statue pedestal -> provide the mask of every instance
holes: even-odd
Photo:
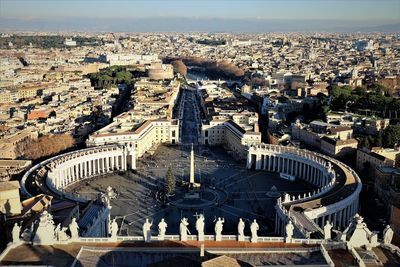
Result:
[[[215,241],[222,241],[222,235],[216,235],[215,237]]]
[[[185,193],[184,198],[187,199],[200,199],[200,194],[197,192],[187,192],[189,193]]]
[[[251,238],[250,242],[251,241],[253,243],[257,243],[258,242],[258,238],[256,236],[255,238]]]
[[[241,241],[239,242],[245,241],[244,238],[244,236],[240,235],[238,235],[238,241]]]
[[[199,233],[198,237],[198,241],[204,241],[204,234],[202,234],[200,235]]]

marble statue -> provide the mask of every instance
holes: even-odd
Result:
[[[165,218],[162,218],[158,225],[158,234],[159,240],[164,240],[166,231],[166,229],[168,226],[164,219]]]
[[[16,223],[15,223],[12,230],[12,242],[15,243],[20,242],[20,235],[21,227]]]
[[[69,226],[69,228],[71,235],[71,239],[75,239],[79,238],[79,227],[76,221],[76,218],[72,218],[72,220]]]
[[[52,245],[56,241],[54,231],[55,228],[53,218],[51,214],[50,214],[46,211],[44,211],[40,216],[38,226],[34,237],[33,240],[34,243],[46,245]]]
[[[55,238],[58,241],[66,241],[70,238],[69,237],[66,232],[66,230],[69,228],[65,227],[62,227],[61,224],[58,224],[54,230]]]
[[[222,232],[223,228],[224,218],[221,219],[219,216],[218,219],[215,224],[215,237],[216,241],[221,241],[222,239]]]
[[[205,219],[203,214],[200,214],[196,221],[196,228],[198,235],[198,241],[204,241],[204,235]]]
[[[324,227],[324,239],[326,240],[331,239],[331,230],[333,226],[329,221],[326,221],[326,223]]]
[[[370,243],[371,247],[375,247],[379,246],[378,237],[378,232],[373,232],[371,235],[370,239]]]
[[[344,231],[340,239],[348,244],[346,245],[356,248],[364,247],[370,249],[378,244],[375,239],[374,233],[369,230],[365,222],[363,222],[363,217],[358,214],[355,214],[348,227]]]
[[[146,223],[144,223],[142,228],[144,240],[146,242],[150,242],[151,240],[151,227],[153,224],[153,222],[150,223],[147,217],[145,222]]]
[[[111,237],[112,239],[116,239],[117,238],[118,230],[118,222],[117,224],[115,217],[112,221],[111,226]]]
[[[390,226],[391,225],[387,225],[383,232],[383,240],[385,245],[387,245],[391,244],[393,236],[393,231]]]
[[[55,239],[59,241],[60,240],[59,236],[61,231],[61,224],[59,223],[56,227],[54,231],[55,237]]]
[[[290,219],[288,223],[286,226],[286,238],[285,242],[287,243],[291,243],[292,240],[294,227]]]
[[[190,231],[188,229],[188,224],[189,226],[188,219],[184,217],[181,219],[180,228],[179,226],[180,234],[181,241],[187,241],[187,236],[189,232],[190,235]]]
[[[257,243],[258,239],[257,231],[259,230],[259,226],[257,222],[256,223],[256,219],[253,219],[255,220],[251,223],[250,227],[251,233],[251,242],[256,243]]]
[[[239,219],[238,228],[238,241],[244,241],[244,233],[245,223],[242,219],[242,218]]]
[[[60,232],[59,233],[59,241],[65,241],[70,239],[70,238],[67,234],[66,232],[68,228],[66,227],[62,227]]]

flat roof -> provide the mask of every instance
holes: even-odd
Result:
[[[0,182],[0,192],[2,192],[12,190],[18,190],[20,187],[20,185],[18,181],[6,181],[4,182]]]
[[[265,242],[256,243],[232,241],[206,241],[204,242],[192,241],[183,242],[179,241],[156,241],[149,243],[145,243],[142,241],[134,241],[130,242],[120,242],[112,243],[92,242],[88,243],[82,242],[76,242],[68,244],[58,245],[39,245],[23,244],[10,250],[0,263],[18,265],[23,264],[38,265],[36,264],[59,266],[71,266],[73,262],[77,259],[77,266],[110,266],[108,265],[96,265],[102,259],[115,256],[114,259],[126,260],[129,259],[140,259],[144,256],[149,260],[153,259],[154,263],[167,259],[166,255],[174,256],[175,254],[184,255],[192,254],[195,258],[200,259],[200,244],[204,243],[206,253],[219,257],[221,254],[237,258],[250,256],[256,260],[265,255],[271,255],[275,258],[281,258],[289,263],[299,259],[297,254],[311,255],[320,245],[292,244],[281,242]],[[323,265],[323,257],[317,255],[313,261]],[[274,253],[274,249],[282,250],[282,253]],[[304,261],[307,263],[308,258],[304,256]],[[222,253],[215,253],[212,251],[222,251]],[[147,266],[138,264],[138,266]]]

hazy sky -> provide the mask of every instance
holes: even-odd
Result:
[[[305,32],[317,31],[340,32],[369,32],[373,31],[400,32],[400,0],[229,0],[99,0],[0,0],[0,31],[101,31],[152,32],[161,31],[184,32],[190,31],[213,32],[288,32],[292,31]]]
[[[174,17],[209,18],[251,19],[314,19],[368,21],[373,21],[385,23],[392,21],[400,21],[400,0],[246,0],[212,0],[148,0],[144,1],[140,0],[114,0],[71,0],[67,1],[61,0],[0,0],[0,18],[6,19],[10,18],[17,19],[82,18],[125,18]]]

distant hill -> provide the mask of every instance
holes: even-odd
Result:
[[[380,25],[373,22],[322,20],[282,20],[250,19],[190,18],[151,18],[129,19],[91,19],[85,18],[63,19],[14,19],[0,18],[0,31],[102,31],[148,32],[256,32],[360,32],[400,32],[400,21],[395,23]]]

